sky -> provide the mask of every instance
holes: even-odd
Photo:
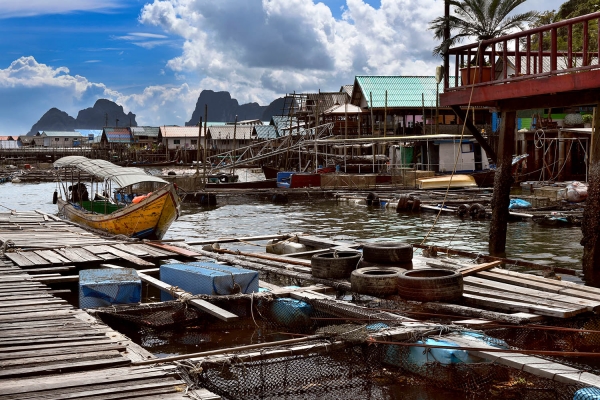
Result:
[[[430,55],[436,43],[428,26],[429,21],[443,14],[443,0],[242,0],[0,0],[0,111],[0,135],[24,135],[50,108],[55,107],[76,118],[78,111],[92,106],[100,98],[110,99],[136,115],[138,125],[182,125],[189,120],[201,90],[228,91],[242,104],[252,102],[267,105],[276,98],[292,92],[338,91],[342,85],[352,84],[355,75],[433,75],[441,60]],[[515,11],[559,9],[562,0],[529,0]]]

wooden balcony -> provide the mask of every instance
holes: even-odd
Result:
[[[600,12],[583,16],[493,39],[449,49],[450,62],[454,62],[454,71],[445,70],[445,77],[454,76],[454,86],[450,87],[449,79],[444,80],[444,93],[440,94],[440,106],[469,105],[488,106],[508,110],[595,104],[600,100],[600,59],[598,51],[600,47]],[[566,43],[559,39],[558,32],[567,37]],[[574,39],[581,37],[581,43],[575,48]],[[487,66],[487,70],[478,67],[478,65]]]

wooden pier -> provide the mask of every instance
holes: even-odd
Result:
[[[361,247],[356,243],[346,243],[305,235],[298,235],[299,242],[315,249],[301,254],[283,256],[261,253],[243,253],[235,250],[236,243],[290,238],[289,235],[232,238],[184,243],[153,242],[102,236],[88,231],[74,224],[40,212],[0,213],[0,381],[0,397],[8,399],[62,398],[120,399],[125,392],[129,398],[187,398],[184,392],[193,390],[197,399],[220,399],[210,391],[191,385],[173,359],[158,359],[126,337],[103,324],[90,313],[73,307],[59,295],[69,290],[52,288],[53,284],[78,281],[77,272],[83,268],[136,268],[142,281],[178,297],[189,296],[184,291],[176,290],[152,276],[160,260],[169,259],[189,260],[210,258],[225,263],[301,281],[309,287],[285,288],[260,280],[260,286],[271,290],[271,296],[323,303],[328,313],[350,320],[366,318],[371,321],[395,321],[395,325],[381,333],[372,333],[372,339],[404,341],[440,328],[440,324],[412,319],[399,312],[371,309],[333,298],[323,292],[351,291],[349,281],[314,278],[311,274],[311,262],[298,256],[307,256],[334,249],[347,251]],[[459,270],[464,275],[465,289],[461,304],[425,303],[422,308],[432,312],[457,314],[453,325],[481,327],[494,322],[531,323],[550,318],[567,319],[577,315],[597,313],[600,309],[600,290],[558,280],[552,280],[497,268],[498,262],[475,266],[443,257],[433,259],[415,256],[412,266],[417,269],[433,267]],[[328,352],[349,345],[341,341],[325,341],[314,335],[304,338],[262,343],[179,356],[200,367],[205,362],[226,363],[234,357],[237,361],[265,359]],[[600,377],[528,354],[497,354],[495,349],[479,350],[473,353],[498,363],[563,383],[600,387]],[[238,316],[203,299],[195,298],[189,304],[226,322],[236,320]],[[195,247],[215,243],[232,248],[211,252]],[[476,345],[463,340],[465,348]]]
[[[123,260],[148,266],[149,262],[139,257],[162,259],[176,254],[161,250],[154,250],[144,245],[100,237],[71,224],[37,212],[21,213],[0,213],[0,239],[4,253],[0,258],[0,397],[4,399],[70,398],[102,399],[123,398],[124,394],[129,398],[187,399],[185,391],[188,387],[179,377],[174,366],[133,366],[133,362],[151,359],[153,355],[83,311],[75,308],[56,295],[64,290],[53,290],[43,282],[59,282],[67,280],[61,273],[75,272],[77,264]],[[221,398],[204,390],[195,390],[197,397],[208,400]]]

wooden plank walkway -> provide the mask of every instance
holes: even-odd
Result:
[[[97,263],[122,259],[139,266],[154,266],[153,261],[178,256],[174,252],[163,249],[156,249],[142,242],[116,239],[92,233],[71,222],[62,220],[54,216],[38,212],[12,212],[8,213],[0,213],[0,245],[6,246],[5,255],[18,266],[24,268],[35,268]]]
[[[144,256],[150,259],[171,257],[176,254],[166,251],[155,251],[143,244],[112,240],[90,233],[69,223],[56,221],[41,213],[0,213],[0,244],[8,252],[0,255],[0,399],[36,399],[67,398],[106,399],[130,398],[135,399],[189,399],[185,392],[189,387],[180,379],[174,366],[133,366],[132,362],[155,358],[152,354],[97,320],[82,310],[76,309],[63,299],[55,296],[55,291],[38,281],[50,277],[63,278],[57,272],[72,272],[78,264],[86,266],[105,261],[104,254],[117,258],[112,252],[122,252],[134,257]],[[200,399],[215,400],[221,398],[201,388],[192,392]],[[100,252],[89,252],[88,247],[101,248]]]

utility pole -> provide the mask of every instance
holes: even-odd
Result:
[[[235,156],[236,150],[236,132],[238,116],[236,114],[235,119],[234,125],[233,140],[233,155],[232,174],[232,179],[235,180],[235,166],[236,160]]]
[[[202,117],[200,117],[198,125],[199,129],[198,133],[197,148],[196,170],[196,176],[200,175],[199,174],[200,153],[201,134],[202,130]]]

